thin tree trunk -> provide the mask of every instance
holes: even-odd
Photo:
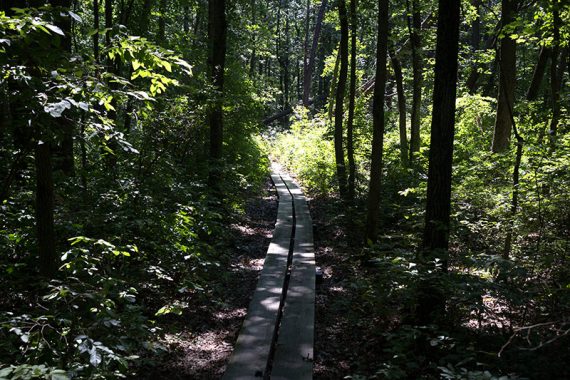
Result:
[[[106,30],[105,37],[105,44],[108,49],[111,45],[111,36],[113,25],[113,0],[105,0],[105,26]]]
[[[408,16],[408,25],[410,36],[412,51],[413,86],[411,121],[410,154],[410,161],[414,161],[414,154],[419,152],[421,138],[420,134],[421,120],[421,108],[423,81],[423,71],[420,32],[421,34],[421,18],[419,6],[419,0],[412,0],[412,10],[409,9],[409,0],[407,0],[408,13],[411,13],[412,21]]]
[[[290,29],[289,10],[288,3],[286,3],[285,14],[285,53],[283,58],[283,69],[284,91],[284,101],[283,105],[285,108],[289,106],[290,100],[290,56]]]
[[[336,96],[334,135],[334,140],[337,177],[339,188],[339,192],[342,199],[347,200],[347,180],[343,144],[343,127],[344,99],[346,86],[346,82],[348,70],[348,24],[347,13],[345,0],[339,0],[338,8],[341,28],[341,37],[339,50],[340,66]]]
[[[98,32],[100,27],[99,24],[99,4],[98,0],[93,0],[94,23],[94,26],[95,32],[93,35],[93,50],[94,58],[96,63],[99,64],[100,60],[99,45],[99,32]]]
[[[540,50],[537,62],[535,66],[533,74],[531,83],[527,91],[526,97],[528,101],[536,100],[539,92],[547,65],[547,62],[551,55],[551,49],[548,47],[542,46]]]
[[[52,169],[52,156],[49,142],[38,139],[35,151],[36,183],[36,222],[40,272],[45,276],[52,277],[57,270],[56,257],[54,220],[54,187]]]
[[[354,139],[353,135],[354,125],[354,120],[356,97],[356,84],[357,78],[356,74],[357,42],[357,0],[351,0],[350,6],[351,28],[351,50],[350,73],[349,100],[349,104],[347,126],[347,156],[349,168],[348,185],[348,198],[352,201],[354,200],[355,192],[355,188],[356,168],[354,156]]]
[[[252,43],[252,51],[249,64],[249,77],[253,79],[255,77],[256,57],[256,53],[257,37],[256,39],[257,32],[253,32]],[[250,4],[251,8],[252,24],[256,25],[257,21],[256,20],[256,5],[255,0],[251,0]]]
[[[209,185],[215,187],[219,186],[219,181],[221,177],[223,134],[223,99],[224,73],[226,49],[226,42],[227,26],[225,10],[226,5],[225,0],[210,0],[208,14],[208,43],[209,51],[208,58],[209,74],[215,91],[214,100],[209,111],[210,141],[210,149],[209,154],[210,158],[209,179]]]
[[[185,4],[183,7],[183,30],[186,35],[189,33],[190,29],[190,8],[188,4]]]
[[[385,125],[384,114],[384,100],[387,77],[388,24],[388,14],[389,0],[379,0],[377,45],[376,60],[377,64],[376,69],[376,79],[374,88],[373,103],[373,130],[371,160],[370,179],[368,193],[367,216],[365,230],[365,238],[367,243],[376,241],[377,227],[379,223],[381,192],[381,186],[383,163],[383,149]]]
[[[520,167],[522,159],[524,140],[518,131],[514,118],[513,108],[509,107],[508,109],[509,117],[511,121],[516,141],[516,148],[515,163],[513,169],[513,186],[510,215],[506,228],[507,232],[503,252],[503,258],[508,259],[511,253],[514,225],[514,219],[517,213],[518,208],[519,188]],[[503,86],[503,90],[506,91],[506,86]],[[503,70],[502,66],[498,69]]]
[[[61,133],[62,137],[60,146],[56,151],[56,167],[68,176],[72,176],[74,173],[75,162],[74,161],[74,141],[73,137],[74,131],[74,124],[72,120],[65,117],[60,118]],[[56,19],[56,23],[65,34],[61,38],[61,51],[65,57],[71,55],[72,49],[71,26],[71,18],[60,15]],[[71,0],[51,0],[50,3],[53,7],[61,8],[63,10],[69,10],[71,6]]]
[[[303,86],[305,83],[305,77],[308,64],[309,56],[310,52],[309,51],[309,36],[311,20],[311,0],[306,0],[305,21],[305,32],[303,46]],[[304,100],[302,104],[306,107]],[[300,99],[304,99],[303,95]]]
[[[552,100],[552,116],[550,124],[549,132],[551,139],[551,143],[553,147],[556,139],[557,130],[560,117],[560,103],[561,77],[558,76],[558,67],[560,36],[560,29],[561,21],[559,11],[559,5],[558,0],[553,0],[553,43],[550,73],[551,94]]]
[[[514,102],[516,75],[516,42],[507,35],[501,39],[499,63],[501,68],[499,72],[499,85],[498,102],[492,146],[492,151],[496,153],[504,151],[508,148],[509,144],[512,126],[508,110],[514,108]],[[504,28],[514,20],[516,5],[516,0],[502,0],[502,16],[501,20],[502,28]],[[505,86],[504,90],[501,88]]]
[[[328,117],[329,121],[332,121],[333,113],[334,112],[335,98],[337,86],[337,79],[339,74],[340,64],[340,48],[335,59],[335,64],[331,81],[330,89],[329,94]]]
[[[468,90],[469,94],[474,94],[477,90],[479,86],[480,82],[479,80],[480,76],[480,68],[481,64],[478,62],[474,62],[471,66],[469,74],[467,79],[465,85]],[[485,40],[485,44],[482,50],[488,50],[495,47],[497,40],[497,36],[500,29],[500,21],[495,27],[494,32]],[[472,39],[476,39],[473,36]]]
[[[304,66],[303,106],[307,107],[309,101],[312,82],[312,79],[319,37],[321,32],[322,26],[322,22],[325,12],[327,5],[327,0],[322,0],[316,19],[311,48],[308,60]]]
[[[400,61],[393,51],[390,55],[395,77],[398,103],[399,119],[400,150],[401,161],[404,166],[408,166],[408,159],[409,155],[408,150],[407,129],[406,114],[406,100],[403,85],[403,75]]]
[[[167,7],[166,0],[160,0],[159,5],[160,16],[158,20],[158,40],[161,44],[166,45],[166,17]]]

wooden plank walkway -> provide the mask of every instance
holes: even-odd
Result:
[[[305,198],[300,189],[289,176],[272,173],[271,177],[277,189],[279,200],[278,214],[275,229],[258,283],[223,379],[227,380],[242,379],[312,379],[313,358],[315,284],[315,269],[312,227],[312,222]]]

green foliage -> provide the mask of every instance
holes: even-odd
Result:
[[[334,188],[335,176],[334,146],[321,115],[308,120],[307,111],[302,108],[297,108],[290,131],[278,135],[272,144],[272,152],[273,158],[297,175],[308,191],[317,194],[328,194]]]

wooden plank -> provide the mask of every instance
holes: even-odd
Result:
[[[274,232],[259,279],[244,322],[241,329],[232,355],[223,378],[228,380],[243,379],[257,379],[267,377],[267,371],[276,333],[278,318],[282,301],[287,268],[287,263],[290,247],[293,224],[293,207],[291,194],[278,174],[273,173],[271,177],[276,187],[279,197],[278,213]]]
[[[279,333],[272,364],[271,379],[294,379],[299,380],[312,379],[314,346],[315,280],[315,264],[313,238],[312,222],[306,200],[300,188],[287,176],[283,175],[282,178],[292,195],[295,209],[295,236],[290,277]]]

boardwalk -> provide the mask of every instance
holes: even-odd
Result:
[[[271,176],[276,187],[279,198],[279,205],[275,229],[261,274],[233,353],[223,378],[227,380],[234,379],[312,379],[313,359],[315,283],[315,269],[312,222],[304,195],[301,190],[287,175],[274,172]]]

